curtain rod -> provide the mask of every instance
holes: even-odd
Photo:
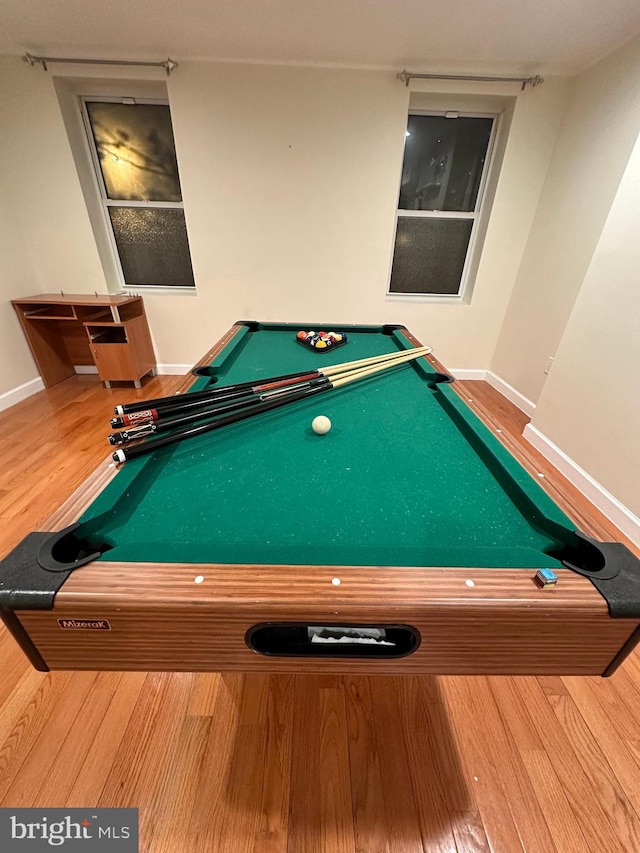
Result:
[[[66,58],[34,56],[26,52],[22,59],[32,65],[41,64],[44,70],[47,71],[47,63],[97,64],[102,65],[136,66],[157,67],[164,67],[168,77],[174,69],[178,67],[178,63],[168,58],[163,61],[154,62],[119,60],[106,60],[79,58]]]
[[[413,73],[403,70],[397,74],[397,79],[402,80],[408,88],[410,80],[415,78],[426,79],[451,80],[494,82],[516,82],[520,83],[523,91],[528,84],[534,87],[544,82],[544,78],[538,75],[527,77],[476,76]]]

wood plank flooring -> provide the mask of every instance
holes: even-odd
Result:
[[[141,850],[156,853],[285,853],[396,853],[497,851],[507,853],[640,851],[640,656],[635,652],[611,679],[567,677],[421,678],[165,673],[40,673],[33,671],[4,629],[0,635],[0,806],[134,806],[140,808]],[[4,554],[54,510],[107,455],[106,426],[115,402],[173,392],[177,379],[156,376],[138,393],[129,387],[107,391],[91,375],[68,380],[0,414],[0,556]],[[621,539],[614,527],[519,436],[527,419],[484,382],[458,383],[458,387],[552,494],[588,533]]]

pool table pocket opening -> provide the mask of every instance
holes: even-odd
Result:
[[[421,637],[417,629],[409,625],[389,624],[346,624],[334,622],[327,626],[319,627],[315,623],[291,622],[270,622],[253,625],[246,633],[245,642],[251,650],[265,656],[356,658],[402,658],[414,653],[420,645]],[[322,633],[337,636],[322,640]],[[366,635],[380,635],[376,640]]]

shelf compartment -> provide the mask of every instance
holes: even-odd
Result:
[[[142,301],[125,304],[118,307],[118,314],[120,318],[120,321],[124,322],[132,320],[144,315],[144,307]]]
[[[128,344],[128,338],[125,326],[113,324],[106,325],[84,324],[92,344],[104,345],[117,344]]]
[[[114,323],[110,308],[101,308],[81,306],[76,306],[76,313],[79,321],[86,325],[89,323],[99,324],[104,323]]]
[[[78,320],[73,306],[67,306],[55,304],[50,305],[42,304],[34,304],[32,305],[24,305],[20,306],[20,310],[23,316],[29,320],[36,320],[40,319],[49,320]]]

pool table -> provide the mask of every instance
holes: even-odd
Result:
[[[147,454],[118,466],[109,458],[40,530],[28,535],[0,566],[0,608],[6,624],[37,669],[406,673],[413,674],[611,674],[640,638],[640,563],[622,544],[597,542],[583,535],[485,423],[470,408],[435,357],[426,356],[363,380]],[[180,394],[409,349],[419,343],[404,326],[330,326],[347,337],[347,344],[323,354],[300,345],[295,333],[318,325],[237,322],[196,366],[202,375],[185,378]],[[313,433],[310,424],[319,413],[330,417],[333,427],[325,436]],[[558,582],[542,589],[535,581],[540,569],[551,569]]]

